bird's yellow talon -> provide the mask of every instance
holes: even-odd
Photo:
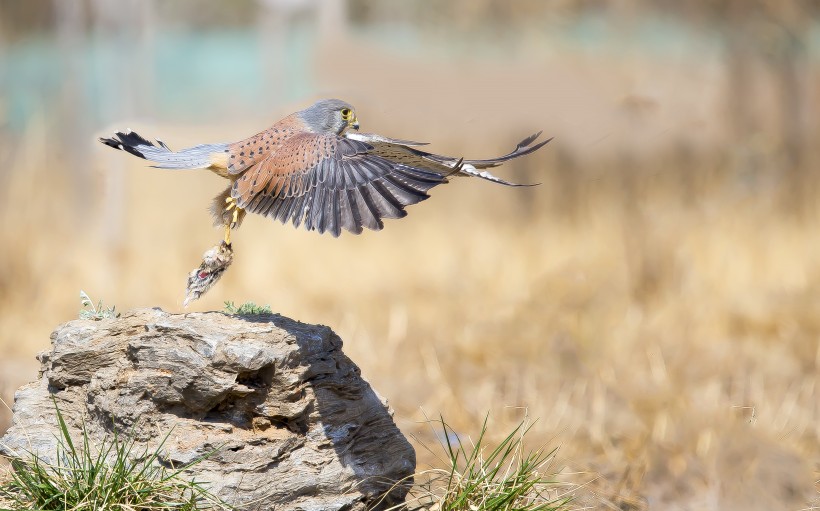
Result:
[[[227,246],[231,244],[230,238],[231,230],[236,227],[238,220],[240,209],[237,205],[235,198],[229,196],[225,198],[226,205],[224,209],[225,212],[231,211],[231,220],[225,223],[225,230],[224,241]]]

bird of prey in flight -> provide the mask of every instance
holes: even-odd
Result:
[[[342,100],[328,99],[285,117],[264,131],[234,143],[203,144],[174,152],[160,139],[154,143],[131,131],[118,132],[109,138],[99,138],[102,143],[152,162],[155,167],[166,169],[207,169],[228,180],[229,186],[215,198],[211,209],[216,225],[224,226],[224,246],[230,247],[231,230],[239,226],[247,212],[265,216],[321,233],[328,232],[337,238],[343,230],[359,235],[364,229],[382,230],[384,218],[400,218],[406,216],[405,207],[427,199],[429,190],[456,177],[474,177],[509,186],[522,186],[500,179],[485,170],[536,151],[552,139],[536,143],[539,133],[522,140],[511,153],[496,158],[471,160],[434,154],[420,149],[423,143],[358,132],[359,124],[354,107]]]

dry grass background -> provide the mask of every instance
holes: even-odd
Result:
[[[434,445],[423,417],[443,415],[460,433],[474,435],[489,411],[491,435],[503,436],[523,413],[538,419],[529,441],[561,448],[556,468],[578,488],[579,502],[612,509],[799,509],[816,504],[820,462],[820,216],[817,206],[817,156],[809,144],[796,173],[776,131],[777,83],[761,78],[754,108],[763,121],[751,137],[737,136],[727,118],[727,77],[716,56],[674,60],[633,53],[613,62],[610,55],[546,50],[537,44],[525,45],[509,60],[404,58],[348,34],[321,44],[311,68],[324,96],[342,96],[357,105],[364,128],[400,137],[432,140],[439,151],[480,156],[507,150],[532,126],[558,138],[535,156],[498,172],[506,177],[544,183],[535,189],[507,189],[476,181],[458,181],[432,191],[433,197],[381,232],[334,240],[251,217],[235,235],[236,263],[214,290],[190,310],[221,309],[223,300],[254,301],[301,321],[328,324],[344,338],[346,351],[381,395],[388,398],[402,430]],[[185,275],[221,233],[211,228],[205,208],[223,184],[213,175],[148,170],[142,162],[100,147],[89,152],[88,203],[77,204],[47,110],[35,115],[15,147],[4,147],[0,211],[0,393],[9,402],[14,388],[36,376],[35,352],[48,348],[48,334],[59,322],[76,318],[80,289],[121,309],[150,306],[181,312]],[[307,101],[211,123],[118,122],[179,147],[199,142],[240,139]],[[820,79],[813,64],[805,76],[815,117]],[[404,74],[407,65],[424,66],[425,74]],[[436,99],[430,99],[430,77],[435,76]],[[421,465],[435,461],[419,448]],[[338,58],[355,51],[355,63]]]

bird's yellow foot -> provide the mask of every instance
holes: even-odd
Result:
[[[232,197],[228,197],[225,199],[226,205],[224,209],[226,212],[231,211],[231,217],[230,221],[225,223],[225,234],[224,238],[225,244],[230,246],[231,242],[230,239],[231,229],[236,227],[241,209],[237,206],[236,199]]]

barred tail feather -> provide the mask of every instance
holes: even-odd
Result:
[[[117,132],[110,138],[99,138],[100,142],[110,147],[121,150],[155,163],[154,167],[166,169],[195,169],[209,167],[213,162],[213,154],[223,153],[228,149],[228,144],[203,144],[173,152],[163,141],[157,139],[156,144],[127,129],[126,132]]]

